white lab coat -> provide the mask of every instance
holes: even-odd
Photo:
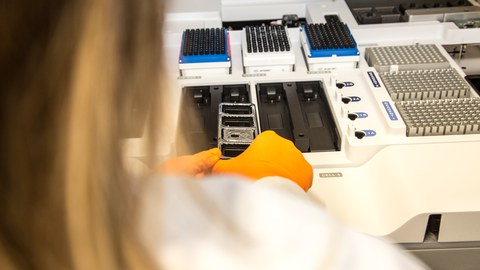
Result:
[[[140,236],[148,251],[162,269],[174,270],[193,269],[197,270],[232,269],[278,269],[293,270],[325,269],[386,270],[425,269],[425,267],[407,253],[387,241],[353,231],[340,224],[325,212],[319,205],[300,195],[302,191],[293,183],[283,178],[267,179],[266,184],[252,184],[253,182],[238,177],[226,176],[211,176],[201,180],[195,179],[184,179],[174,176],[153,179],[146,185],[140,206]],[[297,193],[290,191],[296,189],[301,191]]]

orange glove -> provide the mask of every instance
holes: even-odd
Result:
[[[156,170],[161,173],[174,174],[193,175],[199,177],[203,176],[205,174],[210,172],[214,164],[220,159],[221,155],[221,151],[217,148],[212,148],[212,149],[200,152],[193,155],[187,155],[178,157],[174,157],[167,160],[161,165]]]
[[[236,173],[244,175],[254,179],[259,179],[268,176],[279,176],[287,178],[293,181],[306,191],[312,186],[313,170],[310,164],[304,158],[302,154],[294,145],[291,141],[283,138],[272,131],[265,131],[256,137],[249,147],[243,153],[236,157],[228,160],[221,160],[216,163],[212,169],[212,173]]]

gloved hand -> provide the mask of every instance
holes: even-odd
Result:
[[[212,169],[212,173],[236,173],[247,176],[254,179],[259,179],[268,176],[279,176],[287,178],[293,181],[306,191],[311,187],[313,176],[313,169],[309,163],[305,160],[302,154],[294,145],[291,141],[283,138],[272,131],[265,131],[256,137],[249,147],[243,153],[236,157],[228,160],[219,160]]]
[[[170,158],[157,168],[156,172],[157,171],[161,173],[171,174],[175,174],[190,175],[200,177],[205,174],[210,172],[214,164],[220,159],[221,155],[221,151],[217,148],[212,148],[212,149],[200,152],[192,155],[188,155]]]

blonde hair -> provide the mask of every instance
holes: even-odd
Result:
[[[147,269],[151,266],[136,238],[134,229],[135,199],[130,188],[129,178],[122,166],[120,139],[126,136],[141,136],[148,109],[155,111],[160,70],[161,23],[162,5],[159,1],[139,0],[47,0],[43,1],[8,1],[1,6],[0,71],[2,79],[0,156],[0,269]],[[152,122],[148,124],[151,133],[156,128],[152,117]]]

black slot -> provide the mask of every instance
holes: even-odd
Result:
[[[205,105],[209,105],[210,104],[211,96],[210,92],[209,87],[199,87],[192,90],[192,97],[195,103],[199,106]]]
[[[305,152],[310,152],[310,141],[309,134],[305,125],[306,123],[303,117],[301,105],[299,100],[304,100],[304,89],[298,89],[301,93],[302,97],[299,99],[297,89],[295,83],[285,83],[284,87],[287,99],[287,103],[290,114],[290,118],[292,122],[293,134],[293,141],[295,145],[300,151]],[[313,91],[310,87],[303,87],[309,89]]]
[[[465,78],[467,81],[472,87],[476,92],[479,96],[480,94],[480,74],[475,74],[477,75],[467,75]]]
[[[309,136],[309,145],[310,151],[340,151],[340,137],[337,130],[330,107],[329,107],[324,90],[320,83],[315,81],[316,82],[297,82],[296,84],[297,88],[296,93],[299,101],[300,109],[305,125],[306,134]],[[313,93],[314,99],[305,98],[305,89],[310,89]]]
[[[347,104],[351,102],[352,99],[348,97],[342,97],[342,99],[341,99],[343,103]]]
[[[223,85],[222,98],[222,102],[227,103],[248,103],[250,102],[249,95],[247,87],[247,85],[225,85],[224,87]]]
[[[258,112],[260,119],[259,126],[262,131],[269,130],[273,130],[279,135],[289,140],[293,141],[292,129],[289,110],[287,105],[284,91],[282,83],[266,83],[264,84],[258,84],[257,87]]]
[[[181,108],[178,123],[178,129],[176,143],[177,154],[181,155],[186,154],[191,154],[218,146],[218,123],[219,105],[225,97],[236,98],[241,102],[245,100],[249,102],[249,85],[208,85],[206,86],[191,86],[183,88],[181,94]]]
[[[351,120],[353,121],[357,119],[358,117],[358,115],[354,113],[349,113],[347,117]]]
[[[223,105],[222,107],[222,111],[223,113],[232,114],[238,115],[251,114],[253,113],[252,108],[249,106],[243,106],[227,105]]]
[[[338,15],[334,14],[330,14],[332,15],[325,15],[324,17],[327,23],[340,23],[341,21]]]
[[[235,157],[239,155],[245,151],[248,147],[250,145],[246,144],[224,144],[222,145],[221,146],[221,151],[223,156],[228,157]]]
[[[437,242],[438,240],[440,230],[441,220],[442,215],[440,214],[433,214],[429,216],[426,229],[424,238],[424,242]]]
[[[363,139],[366,135],[367,134],[363,131],[355,131],[354,135],[359,139]]]
[[[249,117],[222,117],[222,125],[228,126],[231,127],[252,127],[253,125],[253,118]]]
[[[322,151],[340,151],[340,137],[337,129],[323,89],[319,81],[308,81],[307,82],[273,83],[257,84],[258,106],[258,112],[260,120],[260,127],[261,131],[272,130],[281,136],[292,141],[299,150],[303,152]],[[272,99],[273,96],[277,97]]]

